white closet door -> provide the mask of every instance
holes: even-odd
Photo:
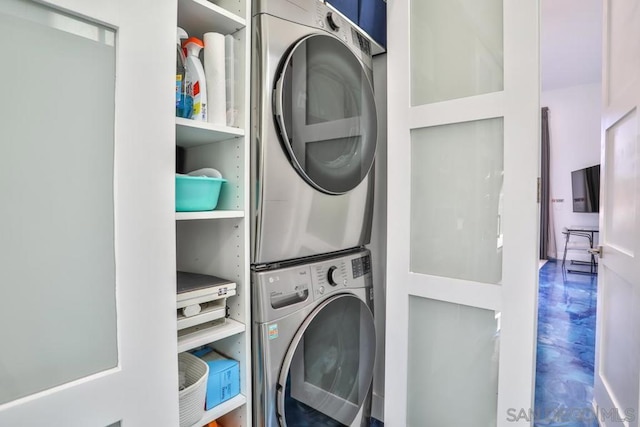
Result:
[[[638,109],[640,105],[640,8],[636,0],[604,1],[603,107],[601,149],[600,241],[602,257],[599,261],[595,367],[594,378],[594,405],[598,411],[598,418],[602,426],[638,426],[640,399],[640,291],[640,125]]]
[[[0,105],[0,267],[3,293],[0,302],[0,426],[109,426],[178,425],[177,364],[175,334],[175,242],[173,205],[174,95],[172,83],[175,53],[176,2],[76,0],[3,0],[0,4],[0,53],[2,57],[3,100]]]
[[[529,425],[534,386],[537,279],[537,188],[540,109],[539,104],[539,5],[537,0],[518,1],[488,0],[388,0],[388,135],[388,232],[385,423],[390,426],[497,426]]]

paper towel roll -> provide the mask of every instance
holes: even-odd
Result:
[[[226,57],[225,61],[226,71],[226,102],[227,126],[238,127],[237,120],[238,112],[235,100],[235,70],[236,66],[235,53],[235,38],[231,35],[225,35],[225,47]]]
[[[226,92],[225,85],[226,81],[225,76],[225,35],[213,32],[203,34],[204,46],[204,66],[207,85],[208,115],[208,122],[221,125],[226,125]]]

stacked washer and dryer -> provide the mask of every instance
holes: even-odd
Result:
[[[376,343],[373,313],[373,295],[370,252],[363,247],[370,240],[374,186],[373,167],[377,138],[377,122],[372,80],[370,44],[360,30],[319,0],[254,0],[252,86],[252,184],[252,275],[254,411],[254,426],[360,426],[368,423]]]

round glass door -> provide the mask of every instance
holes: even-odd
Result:
[[[372,85],[363,64],[345,44],[332,36],[316,34],[304,38],[294,45],[283,63],[281,73],[276,85],[274,104],[276,108],[276,120],[284,146],[294,167],[303,178],[314,187],[329,194],[343,194],[354,188],[366,177],[374,161],[377,139],[377,118]]]
[[[373,375],[374,361],[376,343],[374,321],[370,309],[359,299],[352,295],[344,294],[332,298],[323,303],[307,318],[294,338],[286,355],[279,379],[277,409],[281,424],[286,427],[319,426],[327,427],[348,426],[354,421],[369,391]]]

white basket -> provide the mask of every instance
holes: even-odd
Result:
[[[180,427],[188,427],[198,422],[204,414],[205,410],[205,401],[209,368],[207,363],[190,353],[185,352],[178,354],[178,368],[180,373],[184,373],[186,382],[185,389],[179,391],[179,403]]]

